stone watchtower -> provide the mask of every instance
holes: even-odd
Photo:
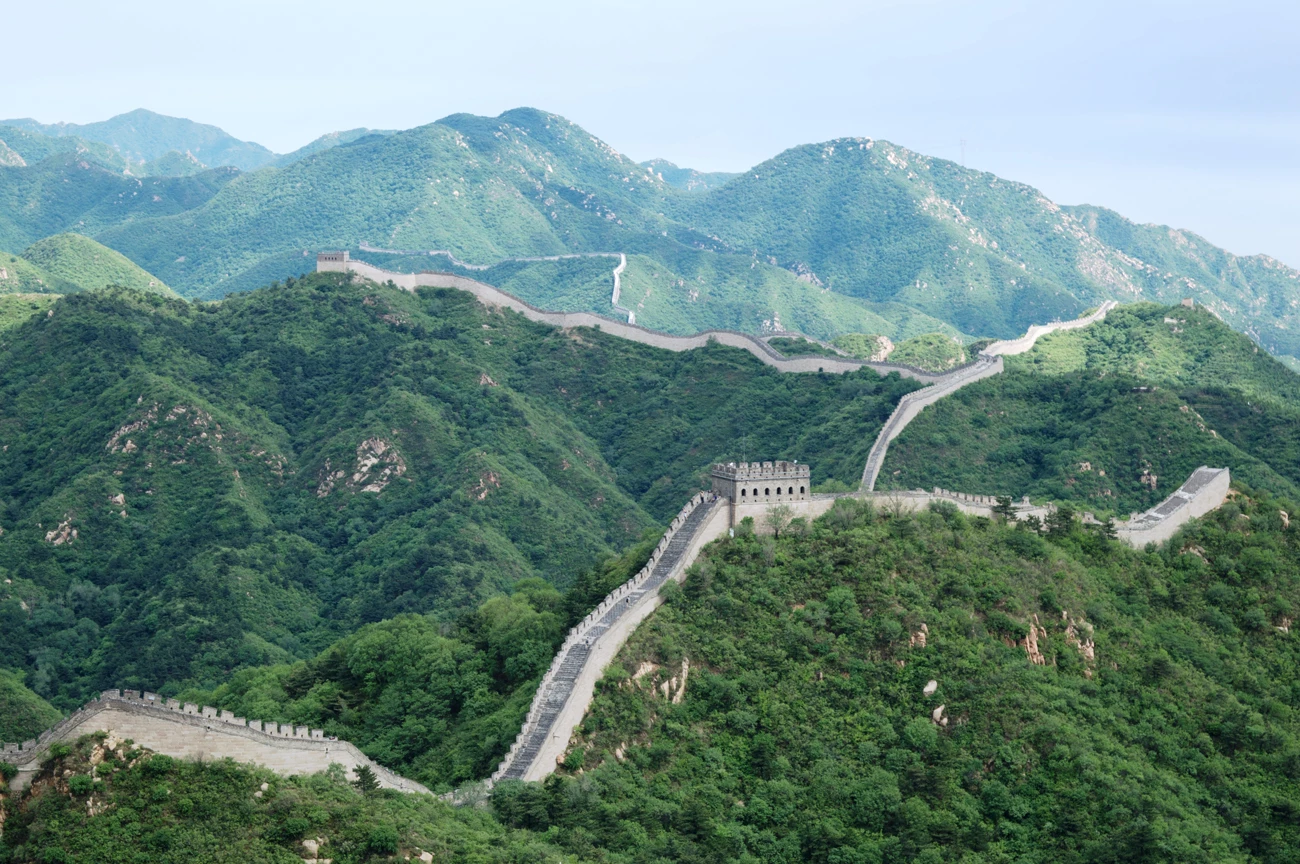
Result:
[[[778,461],[772,462],[714,464],[711,470],[713,492],[737,505],[742,504],[774,504],[808,500],[810,496],[810,466],[796,462]]]
[[[345,251],[339,252],[323,252],[318,254],[316,268],[317,272],[345,272],[348,270],[349,252]]]

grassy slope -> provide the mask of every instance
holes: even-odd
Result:
[[[943,334],[931,333],[917,336],[897,343],[894,350],[889,357],[891,361],[908,364],[931,371],[943,371],[965,363],[969,358],[964,346]]]
[[[60,294],[79,290],[78,286],[55,277],[36,264],[16,254],[8,254],[0,253],[0,269],[4,270],[4,277],[0,282],[0,293],[45,294]]]
[[[1277,510],[1295,511],[1296,501],[1238,499],[1158,553],[1137,552],[1082,533],[1051,541],[948,511],[892,518],[844,507],[803,535],[792,533],[776,541],[743,536],[715,545],[678,594],[635,634],[602,682],[569,765],[585,772],[542,787],[498,786],[493,803],[507,822],[547,832],[573,850],[595,847],[620,860],[714,860],[1046,862],[1284,862],[1300,854],[1293,814],[1300,735],[1292,670],[1300,645],[1284,627],[1300,601],[1300,551],[1294,530],[1284,530]],[[1032,665],[1021,641],[1036,620],[1045,665]],[[683,661],[691,667],[683,700],[664,698],[677,689]],[[924,623],[929,636],[923,648],[913,638]],[[933,697],[922,693],[928,679],[939,684]],[[1080,641],[1091,638],[1095,655],[1087,657]]]
[[[23,323],[35,315],[47,312],[62,295],[46,294],[10,293],[12,294],[0,294],[0,331],[8,330]]]
[[[704,473],[712,459],[791,456],[814,462],[820,476],[853,480],[877,429],[911,383],[864,372],[848,376],[779,376],[741,351],[717,347],[676,355],[589,332],[566,333],[486,310],[458,291],[411,294],[325,276],[201,307],[130,292],[69,295],[44,316],[7,331],[0,343],[0,527],[0,570],[14,581],[13,598],[0,604],[0,651],[31,665],[33,689],[69,709],[100,687],[137,685],[157,689],[191,679],[214,684],[236,667],[308,658],[359,625],[405,612],[457,613],[529,576],[564,585],[602,557],[628,546],[705,484]],[[372,439],[394,449],[371,472],[390,471],[381,494],[361,492],[359,447]],[[55,546],[46,536],[64,524],[79,531],[73,542]]]
[[[43,239],[24,250],[22,257],[66,285],[75,285],[77,290],[96,290],[112,285],[174,297],[178,296],[168,286],[117,252],[85,236],[72,233],[65,233]]]
[[[59,711],[24,685],[22,677],[8,670],[0,669],[0,742],[21,742],[35,737],[60,720],[62,716]]]

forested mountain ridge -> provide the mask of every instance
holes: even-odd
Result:
[[[874,332],[897,339],[930,332],[1006,338],[1044,320],[1069,318],[1105,299],[1173,302],[1189,295],[1281,357],[1300,355],[1296,299],[1300,274],[1265,256],[1233,256],[1187,231],[1136,225],[1101,207],[1060,207],[1033,188],[871,138],[849,138],[795,147],[719,185],[715,177],[699,192],[676,187],[694,181],[638,164],[570,121],[535,109],[514,109],[492,119],[456,113],[426,126],[386,135],[359,129],[318,139],[280,167],[253,171],[185,206],[123,209],[116,218],[83,219],[86,231],[189,296],[218,297],[308,270],[303,254],[326,248],[444,250],[477,267],[511,259],[582,252],[628,253],[632,307],[644,324],[666,330],[734,326],[752,333],[792,326],[827,340],[842,332]],[[528,277],[529,301],[543,306],[569,292],[564,276],[539,265]],[[12,234],[38,240],[43,204],[33,214],[11,207]],[[805,307],[821,304],[833,320],[792,321]],[[582,300],[591,311],[609,311],[593,292]],[[31,165],[0,181],[20,185]],[[46,234],[77,226],[66,218]],[[18,249],[0,230],[0,243]]]
[[[102,121],[85,124],[65,123],[44,124],[30,118],[3,120],[0,124],[51,137],[71,136],[107,145],[129,162],[146,163],[159,158],[170,152],[191,153],[206,164],[214,167],[229,166],[250,170],[269,164],[275,159],[275,154],[258,144],[237,139],[217,127],[181,118],[171,117],[143,109],[138,109]]]
[[[855,479],[874,434],[911,382],[866,371],[842,377],[780,376],[741,351],[717,347],[675,354],[580,330],[569,334],[485,309],[461,291],[411,293],[322,274],[204,307],[121,290],[66,296],[52,310],[0,335],[0,566],[7,580],[0,601],[0,649],[30,673],[27,684],[65,710],[108,686],[218,683],[235,668],[310,656],[362,624],[410,611],[455,614],[529,576],[563,586],[602,559],[629,546],[702,484],[701,471],[714,459],[800,455],[818,466],[817,482]]]

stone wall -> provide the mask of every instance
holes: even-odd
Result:
[[[245,763],[258,764],[284,775],[317,773],[337,762],[352,774],[359,765],[369,765],[382,786],[403,791],[429,793],[420,783],[401,777],[372,761],[351,743],[328,738],[318,729],[237,718],[231,712],[177,701],[146,692],[109,690],[35,739],[19,744],[3,744],[0,760],[16,765],[19,771],[11,787],[17,790],[25,789],[54,742],[73,741],[92,732],[106,732],[119,739],[128,739],[150,750],[177,758],[208,760],[226,758]]]
[[[1128,521],[1117,526],[1117,537],[1139,549],[1149,543],[1161,543],[1171,538],[1182,525],[1219,507],[1226,498],[1230,488],[1230,472],[1228,468],[1212,468],[1201,466],[1173,493],[1160,504],[1141,514],[1133,514]]]
[[[711,341],[745,350],[766,364],[783,372],[800,373],[821,372],[839,374],[867,367],[884,376],[893,372],[927,384],[942,380],[953,372],[935,374],[903,364],[873,363],[852,358],[814,356],[786,357],[757,337],[736,331],[712,330],[689,336],[674,336],[589,312],[557,312],[542,310],[492,286],[454,274],[428,272],[412,274],[390,272],[360,261],[348,260],[348,270],[378,283],[390,282],[410,292],[420,287],[450,288],[469,292],[487,306],[510,309],[532,320],[563,328],[591,327],[631,341],[677,352],[705,347]]]
[[[868,493],[873,490],[890,442],[927,406],[971,383],[1001,373],[1003,369],[1002,357],[991,357],[982,355],[976,363],[951,374],[943,381],[905,395],[899,402],[879,434],[868,456],[861,482],[861,488]]]
[[[613,592],[569,632],[537,690],[520,733],[491,778],[491,783],[503,778],[540,779],[555,770],[555,757],[563,753],[593,694],[595,682],[637,624],[660,604],[659,589],[670,580],[680,581],[701,547],[728,529],[726,509],[712,493],[699,493],[678,513],[642,570]]]
[[[1089,325],[1104,318],[1107,313],[1118,305],[1117,301],[1111,300],[1104,302],[1097,310],[1087,316],[1063,322],[1054,322],[1043,325],[1031,325],[1025,335],[1012,340],[1004,340],[993,343],[985,348],[981,353],[991,356],[1012,356],[1030,351],[1039,337],[1056,331],[1078,329]]]

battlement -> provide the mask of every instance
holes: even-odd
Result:
[[[345,251],[337,252],[322,252],[317,255],[317,272],[347,272],[350,259],[349,252]]]
[[[778,503],[807,500],[810,494],[810,465],[787,461],[736,463],[714,464],[711,470],[712,492],[734,503]]]
[[[181,702],[144,690],[108,690],[34,739],[17,744],[5,743],[0,750],[0,760],[16,765],[20,770],[11,788],[21,790],[37,772],[52,742],[70,741],[93,732],[106,732],[168,756],[199,759],[230,758],[240,762],[258,764],[285,775],[320,772],[337,763],[349,771],[363,765],[371,767],[382,786],[409,792],[428,792],[421,784],[402,777],[373,762],[352,744],[327,736],[319,729],[261,720],[249,721],[227,710]]]

